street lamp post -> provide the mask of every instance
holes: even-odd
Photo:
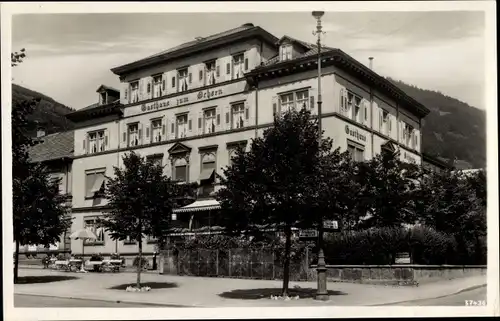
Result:
[[[323,248],[323,220],[321,216],[318,229],[318,251],[317,274],[317,290],[315,298],[317,300],[325,301],[329,300],[329,297],[327,289],[326,270],[327,272]],[[317,100],[318,112],[318,127],[319,133],[318,142],[321,146],[322,132],[322,128],[321,109],[322,105],[321,84],[321,37],[322,31],[321,18],[325,13],[322,11],[313,11],[312,14],[317,21],[316,31],[313,31],[313,35],[317,35],[318,61],[318,96]]]

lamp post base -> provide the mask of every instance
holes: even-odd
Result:
[[[327,270],[324,257],[324,253],[322,249],[320,249],[318,257],[317,276],[317,282],[318,282],[316,295],[315,298],[317,300],[324,301],[328,301],[329,297],[327,289]]]

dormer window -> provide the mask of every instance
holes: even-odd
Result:
[[[291,60],[292,58],[292,49],[293,49],[291,44],[285,44],[280,47],[281,54],[281,61]]]
[[[105,96],[107,96],[105,90],[104,92],[100,92],[99,95],[99,102],[101,105],[106,104],[107,97]]]

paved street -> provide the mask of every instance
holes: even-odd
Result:
[[[18,295],[37,295],[52,296],[70,299],[75,298],[86,300],[85,302],[67,301],[71,304],[97,304],[101,300],[110,300],[112,305],[117,301],[124,302],[137,302],[141,304],[154,303],[160,305],[168,305],[198,307],[289,306],[312,306],[331,305],[344,306],[377,305],[395,302],[423,300],[445,296],[471,287],[486,284],[486,276],[480,276],[450,280],[440,280],[417,287],[340,283],[329,282],[330,302],[319,302],[313,299],[316,286],[316,282],[291,282],[290,289],[300,296],[300,300],[286,301],[269,300],[270,296],[279,294],[282,284],[280,280],[259,280],[161,275],[154,273],[145,273],[141,278],[143,285],[151,286],[153,291],[142,293],[124,292],[127,285],[135,281],[135,275],[131,273],[90,273],[84,274],[34,269],[20,269],[20,284],[15,285],[14,292]],[[18,301],[24,305],[28,305],[35,300],[28,298],[26,302]],[[58,300],[44,299],[57,306]],[[461,298],[454,299],[463,302]]]
[[[151,305],[142,304],[138,303],[129,303],[106,301],[79,299],[59,298],[39,296],[28,295],[24,295],[14,294],[14,307],[18,308],[29,307],[36,307],[34,308],[43,307],[99,307],[114,308],[112,307],[120,308],[133,307],[137,308],[142,307],[151,307]]]
[[[483,300],[486,301],[487,294],[486,293],[486,286],[480,288],[468,291],[463,292],[455,295],[447,296],[439,298],[431,299],[418,300],[396,304],[394,305],[401,306],[465,306],[465,300],[472,300],[479,301]]]

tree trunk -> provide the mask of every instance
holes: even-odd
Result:
[[[137,283],[136,285],[139,290],[140,288],[140,279],[142,267],[142,238],[137,242],[139,242],[138,249],[138,257],[137,274]]]
[[[20,245],[18,240],[16,240],[15,243],[15,251],[14,268],[14,284],[17,284],[18,282],[18,274],[19,256],[19,249]]]
[[[285,241],[284,265],[283,274],[283,282],[282,295],[283,297],[288,296],[289,277],[290,259],[291,237],[291,228],[290,226],[286,226],[284,231],[286,240]]]

